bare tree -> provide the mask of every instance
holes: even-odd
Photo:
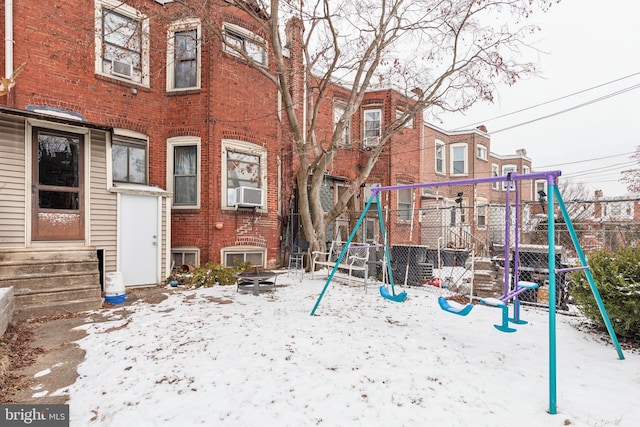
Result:
[[[620,180],[623,184],[624,182],[627,186],[627,190],[632,193],[640,193],[640,146],[637,146],[635,152],[629,157],[633,160],[637,162],[638,167],[622,171],[621,174],[622,176]]]
[[[226,37],[220,24],[213,15],[210,30],[220,38],[225,46],[242,57],[276,86],[283,100],[283,111],[298,162],[296,181],[299,192],[299,214],[311,249],[323,248],[326,225],[337,217],[367,178],[391,136],[417,115],[425,112],[463,111],[480,100],[491,102],[499,84],[511,84],[536,72],[534,63],[525,59],[527,51],[535,50],[525,41],[538,27],[523,24],[533,13],[546,11],[556,0],[311,0],[225,0],[228,6],[240,8],[252,18],[275,63],[266,68],[247,50]],[[374,149],[366,152],[367,160],[359,175],[341,195],[331,210],[325,213],[320,201],[320,192],[325,171],[336,154],[343,131],[359,107],[366,92],[381,86],[395,88],[410,101],[402,115],[382,129],[379,142]],[[320,107],[331,100],[332,89],[338,83],[348,90],[343,116],[337,120],[330,139],[316,137]],[[299,54],[302,67],[302,89],[299,77],[284,51],[290,51],[290,59]],[[183,0],[184,8],[204,8],[206,2]],[[290,38],[298,39],[300,52],[294,52],[295,46]]]

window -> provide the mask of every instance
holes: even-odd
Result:
[[[267,57],[263,39],[247,30],[236,25],[225,23],[223,28],[224,32],[224,42],[223,47],[226,52],[236,56],[242,57],[246,56],[257,63],[267,65]]]
[[[200,207],[200,138],[196,137],[175,137],[167,140],[167,189],[173,193],[173,204],[174,208],[187,209]]]
[[[502,168],[502,174],[505,176],[510,173],[514,173],[518,170],[517,169],[515,165],[503,165]],[[507,182],[503,182],[502,186],[502,190],[506,190],[507,186]],[[513,188],[512,186],[509,188]]]
[[[404,125],[404,127],[413,129],[413,118],[412,116]],[[402,117],[404,113],[400,110],[396,110],[396,120],[400,120]]]
[[[174,266],[181,266],[187,264],[195,267],[199,266],[199,248],[189,248],[172,248],[171,253],[172,261]]]
[[[369,109],[364,111],[364,146],[374,146],[378,145],[380,139],[381,131],[381,109]]]
[[[238,246],[234,247],[222,248],[222,259],[225,267],[232,267],[239,263],[249,262],[255,266],[264,267],[265,253],[265,249],[263,248],[247,246]]]
[[[466,143],[462,144],[453,144],[451,147],[451,175],[463,175],[467,174],[467,144]]]
[[[188,20],[173,24],[169,29],[168,34],[167,59],[167,91],[175,90],[194,89],[200,89],[200,72],[201,68],[200,45],[200,37],[201,29],[199,20]]]
[[[492,172],[492,177],[498,177],[499,175],[499,166],[496,164],[492,164],[491,168]],[[492,185],[492,189],[497,190],[499,190],[500,186],[499,187],[499,182],[493,182]]]
[[[487,160],[487,148],[483,145],[479,144],[476,146],[477,158],[483,160]]]
[[[149,30],[147,17],[131,7],[115,0],[97,0],[95,12],[96,38],[96,73],[140,84],[149,87]]]
[[[487,224],[486,222],[487,208],[486,204],[482,203],[483,204],[478,204],[476,208],[476,215],[477,227],[480,228],[486,228]]]
[[[266,176],[267,152],[265,148],[257,145],[245,142],[233,140],[223,140],[222,155],[222,174],[223,196],[222,205],[229,208],[235,207],[242,201],[238,199],[238,189],[242,187],[250,189],[261,189],[262,193],[255,191],[249,193],[261,195],[266,194]],[[260,198],[264,203],[264,197]]]
[[[546,197],[547,192],[546,191],[546,184],[547,184],[545,180],[539,180],[535,181],[535,200],[537,201],[546,200],[546,198],[543,199],[542,197]],[[544,196],[541,195],[544,194]]]
[[[346,146],[350,145],[350,125],[349,121],[346,121],[344,130],[339,140],[338,139],[338,144],[342,146]],[[339,104],[334,104],[334,111],[333,109],[334,117],[334,129],[338,122],[344,115],[346,111],[346,106]]]
[[[445,147],[444,142],[437,140],[435,142],[435,172],[441,174],[446,174],[445,167]]]
[[[112,140],[112,178],[114,182],[142,184],[147,184],[147,140],[118,134],[114,134]]]
[[[412,201],[413,189],[399,189],[398,192],[398,221],[410,221],[411,219]]]
[[[456,212],[457,208],[454,206],[453,205],[450,209],[450,226],[455,226],[456,224]]]

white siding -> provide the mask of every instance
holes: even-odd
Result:
[[[0,114],[0,243],[0,247],[26,247],[26,236],[25,213],[26,207],[25,174],[25,124],[24,119]]]
[[[107,168],[105,131],[91,130],[91,136],[90,203],[90,216],[89,221],[91,233],[91,245],[99,249],[105,249],[105,272],[115,272],[117,256],[117,195],[107,190]]]

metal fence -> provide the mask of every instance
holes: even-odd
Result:
[[[409,190],[409,195],[391,191],[380,196],[381,209],[374,205],[368,212],[356,234],[356,241],[364,243],[386,243],[390,259],[391,273],[384,271],[385,251],[379,250],[371,252],[369,276],[388,281],[390,273],[396,285],[425,289],[440,294],[458,294],[476,298],[501,296],[514,288],[516,279],[536,283],[539,287],[520,294],[520,300],[547,305],[549,300],[548,237],[546,203],[542,200],[515,203],[513,196],[510,201],[489,201],[478,196],[487,190],[489,184],[499,191],[504,183],[483,184],[485,185],[448,186],[442,191]],[[621,247],[637,245],[640,240],[640,225],[633,222],[633,217],[618,219],[600,215],[593,202],[564,202],[581,246],[586,254],[599,249],[614,250]],[[560,213],[556,210],[555,223],[556,269],[577,264],[576,252],[567,227]],[[556,276],[556,300],[559,309],[566,309],[569,298],[569,276],[559,272]],[[332,230],[334,239],[346,240],[358,217],[358,212],[342,217]],[[384,230],[380,225],[381,213]]]

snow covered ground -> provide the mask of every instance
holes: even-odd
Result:
[[[237,293],[235,287],[202,288],[174,293],[160,304],[133,303],[134,313],[123,317],[114,309],[112,322],[83,324],[89,335],[78,342],[88,354],[79,368],[80,378],[69,388],[71,426],[339,426],[640,426],[640,354],[627,350],[621,361],[607,336],[594,336],[577,327],[584,319],[559,315],[557,327],[557,414],[549,415],[548,312],[524,306],[521,318],[529,321],[510,334],[497,331],[492,324],[500,322],[500,309],[476,305],[468,316],[459,316],[440,310],[436,295],[424,289],[407,289],[409,296],[402,304],[381,298],[377,290],[331,283],[314,316],[309,315],[324,285],[324,280],[281,275],[278,290],[255,296],[250,293]]]

